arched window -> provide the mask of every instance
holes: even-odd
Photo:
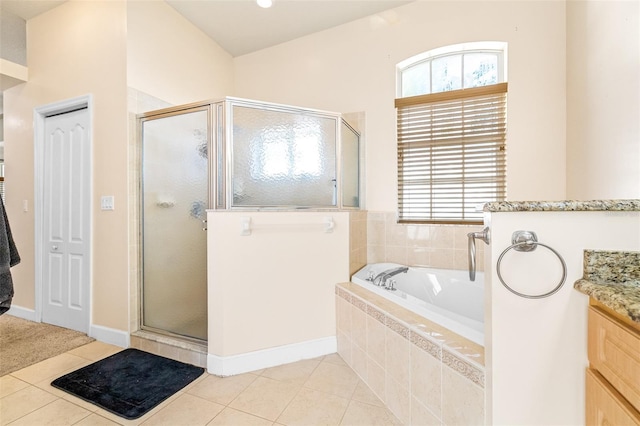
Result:
[[[506,44],[487,42],[451,46],[426,52],[398,64],[397,92],[398,182],[398,199],[399,221],[404,222],[447,223],[482,223],[483,215],[480,207],[487,202],[504,200],[506,193],[506,95],[507,91],[505,57]]]

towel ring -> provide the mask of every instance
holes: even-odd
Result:
[[[498,277],[502,284],[511,292],[521,297],[531,299],[538,299],[548,297],[558,292],[563,285],[566,279],[567,273],[566,263],[559,253],[548,245],[536,241],[530,240],[515,243],[505,249],[501,254],[498,259],[496,267]],[[513,289],[506,283],[502,277],[500,269],[503,257],[509,250],[514,249],[518,251],[529,251],[535,249],[535,246],[541,246],[547,248],[557,256],[562,264],[563,272],[562,277],[558,285],[550,291],[546,293],[538,295],[530,295],[519,292]],[[530,249],[525,249],[525,246]]]

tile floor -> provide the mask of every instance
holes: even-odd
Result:
[[[120,348],[99,342],[93,342],[0,378],[0,425],[139,425],[169,425],[173,426],[208,425],[400,425],[399,421],[393,415],[346,364],[339,355],[335,354],[230,377],[222,378],[205,373],[188,386],[137,420],[129,421],[50,386],[50,382],[57,377],[117,352]]]

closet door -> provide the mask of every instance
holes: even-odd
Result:
[[[90,305],[90,267],[91,229],[90,222],[91,168],[89,124],[89,115],[87,107],[78,110],[47,117],[45,121],[43,188],[43,243],[44,247],[42,297],[42,321],[47,323],[87,333],[89,329]]]

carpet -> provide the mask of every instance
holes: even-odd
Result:
[[[159,356],[135,349],[130,348],[65,375],[53,381],[51,385],[62,390],[103,408],[108,411],[130,420],[138,418],[203,374],[204,368],[198,367]]]
[[[43,323],[39,323],[22,319],[5,313],[0,318],[0,376],[6,375],[44,360],[61,354],[75,348],[96,340],[83,333],[72,330]]]

